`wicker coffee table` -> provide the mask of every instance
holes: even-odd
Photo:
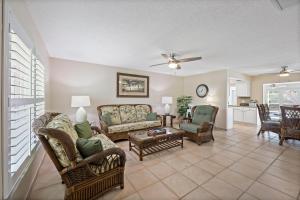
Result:
[[[142,161],[144,156],[146,156],[157,152],[175,147],[180,146],[183,148],[183,135],[184,131],[182,130],[169,127],[165,127],[164,129],[166,129],[166,133],[164,134],[153,136],[148,136],[147,131],[148,130],[133,131],[129,133],[129,150],[135,152],[139,157],[140,161]]]

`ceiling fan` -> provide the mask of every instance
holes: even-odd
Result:
[[[161,56],[167,59],[169,61],[165,63],[153,64],[155,65],[150,65],[150,67],[153,67],[167,64],[169,68],[173,69],[177,69],[177,70],[181,69],[180,63],[189,62],[199,60],[203,58],[201,57],[193,57],[178,59],[175,58],[176,54],[172,53],[168,54],[170,55],[165,54],[161,54]]]
[[[295,70],[290,70],[289,71],[288,66],[283,66],[280,68],[282,68],[280,72],[279,71],[279,76],[284,77],[290,76],[290,73],[296,72],[300,72]]]

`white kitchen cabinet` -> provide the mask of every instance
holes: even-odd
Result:
[[[251,91],[250,82],[248,81],[244,81],[244,80],[242,81],[238,81],[236,84],[236,93],[238,97],[250,97],[251,93],[250,89]]]
[[[233,109],[234,117],[234,121],[238,122],[242,122],[254,124],[258,124],[259,122],[259,121],[258,115],[257,108],[245,107],[236,107],[234,108]]]

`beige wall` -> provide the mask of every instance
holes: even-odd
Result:
[[[251,98],[254,99],[258,100],[258,103],[263,103],[263,84],[269,83],[273,83],[288,82],[300,81],[300,73],[290,73],[292,74],[288,77],[281,77],[276,74],[271,74],[255,76],[252,77],[251,88]]]
[[[209,104],[214,105],[219,107],[219,109],[216,120],[216,127],[226,129],[227,110],[227,82],[228,74],[227,70],[219,70],[221,71],[216,71],[192,76],[184,77],[184,95],[188,95],[193,97],[193,105],[205,104]],[[198,85],[204,83],[209,87],[209,92],[207,97],[203,98],[199,98],[196,94],[196,89]]]
[[[47,50],[41,38],[39,33],[36,28],[34,23],[28,10],[26,4],[24,0],[5,0],[5,11],[11,10],[16,19],[25,31],[27,35],[31,40],[36,48],[36,52],[38,57],[46,67],[46,106],[48,106],[49,93],[48,86],[49,86],[48,81],[48,71],[47,73],[49,62],[49,58]],[[22,178],[17,181],[17,184],[13,188],[9,198],[13,199],[26,199],[36,175],[39,167],[41,163],[44,156],[44,152],[43,148],[38,148],[37,152],[32,156],[31,161],[22,173],[20,177]],[[9,186],[5,183],[6,196],[6,198],[9,193]],[[2,153],[7,156],[7,147],[5,147]],[[8,32],[8,29],[6,25],[4,32]],[[2,135],[6,135],[5,133]]]
[[[3,2],[4,1],[0,0],[0,75],[1,79],[0,84],[0,97],[2,97],[2,91],[3,93],[2,86],[3,85],[2,83],[3,77],[2,79],[3,71],[3,40]],[[3,158],[2,151],[3,153],[2,146],[2,138],[3,132],[2,127],[2,116],[3,112],[2,105],[2,98],[0,98],[0,153],[1,151],[0,158],[0,199],[3,199]]]
[[[52,58],[50,60],[50,101],[51,103],[49,109],[51,111],[64,112],[69,114],[74,120],[74,115],[77,109],[70,107],[72,95],[89,95],[91,99],[91,106],[87,108],[88,116],[89,120],[94,121],[98,123],[98,119],[96,109],[97,105],[110,104],[142,103],[151,104],[155,112],[163,113],[163,106],[161,103],[161,96],[172,96],[173,98],[172,112],[175,113],[176,103],[176,97],[183,94],[183,78],[174,76],[160,74],[134,70],[129,70],[121,68],[111,67],[101,65],[86,63],[67,60]],[[116,98],[116,72],[132,73],[142,75],[148,75],[150,78],[150,98]]]

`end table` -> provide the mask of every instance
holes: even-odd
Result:
[[[167,117],[170,117],[170,126],[173,127],[173,119],[177,118],[176,117],[175,115],[168,114],[164,114],[160,116],[162,116],[162,124],[164,128],[166,125],[166,121]]]

